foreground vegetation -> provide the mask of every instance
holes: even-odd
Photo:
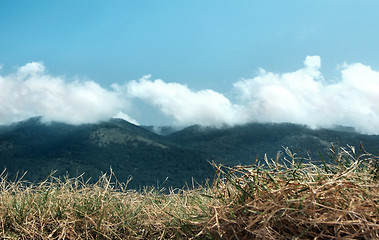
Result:
[[[214,164],[216,172],[215,179],[204,186],[197,186],[193,183],[183,189],[146,188],[140,191],[127,189],[127,183],[120,183],[111,170],[109,175],[104,174],[96,184],[90,184],[81,177],[60,179],[50,176],[44,182],[33,184],[23,181],[21,176],[18,180],[9,181],[5,172],[0,177],[0,232],[2,239],[194,239],[375,239],[379,239],[379,163],[378,158],[365,152],[362,147],[358,152],[353,148],[335,148],[331,146],[331,155],[335,163],[327,164],[323,160],[316,164],[298,156],[286,148],[284,157],[279,154],[273,159],[265,158],[265,165],[257,163],[250,166],[239,166],[228,168]]]

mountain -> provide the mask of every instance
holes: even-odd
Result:
[[[181,130],[181,128],[177,128],[170,126],[154,126],[148,125],[150,126],[140,126],[143,128],[160,135],[165,136],[166,136],[173,133],[179,131],[177,130]]]
[[[40,118],[34,118],[7,126],[0,126],[0,168],[6,168],[11,178],[28,170],[25,180],[40,181],[49,175],[52,170],[57,170],[56,176],[77,176],[85,172],[84,179],[91,178],[94,183],[102,173],[108,172],[111,166],[120,182],[126,182],[132,175],[133,179],[129,184],[129,188],[140,188],[144,186],[161,184],[165,181],[164,186],[182,187],[187,183],[192,184],[192,178],[196,181],[201,182],[213,177],[214,170],[209,162],[214,161],[231,166],[238,164],[252,164],[256,158],[263,162],[265,153],[270,158],[275,158],[278,151],[283,151],[283,147],[288,147],[297,152],[298,156],[310,157],[315,161],[320,161],[319,152],[328,160],[327,154],[331,143],[342,146],[354,145],[358,150],[361,142],[368,152],[379,155],[379,136],[358,134],[350,129],[341,127],[337,129],[311,129],[305,126],[287,123],[277,124],[270,124],[254,123],[232,127],[216,128],[193,126],[177,131],[170,127],[140,127],[120,119],[115,119],[95,124],[85,124],[76,126],[59,123],[42,124]]]
[[[185,148],[194,149],[209,153],[215,156],[218,161],[224,164],[231,165],[241,164],[248,165],[253,163],[257,157],[262,161],[266,153],[268,157],[275,158],[278,151],[283,151],[283,147],[287,147],[296,152],[298,156],[308,157],[309,156],[315,161],[321,161],[320,152],[327,161],[328,155],[331,144],[338,145],[346,147],[349,144],[359,150],[361,142],[366,150],[373,154],[379,154],[379,135],[365,135],[357,133],[348,128],[338,127],[338,129],[311,129],[306,126],[302,125],[287,123],[274,124],[266,123],[252,123],[244,125],[232,127],[226,127],[219,129],[208,127],[204,127],[195,125],[169,135],[166,137],[170,142]]]
[[[34,118],[29,120],[1,128],[0,135],[0,167],[7,168],[7,172],[13,177],[17,172],[21,173],[27,171],[26,179],[32,181],[39,181],[47,177],[52,170],[57,170],[56,176],[68,175],[75,176],[85,173],[84,179],[91,178],[93,182],[98,179],[102,172],[109,172],[111,166],[119,181],[126,182],[132,175],[133,179],[128,186],[134,188],[163,183],[168,176],[165,186],[183,187],[186,182],[190,183],[194,179],[200,181],[213,176],[214,172],[208,160],[212,159],[208,155],[194,150],[190,150],[178,147],[165,142],[163,137],[123,120],[115,119],[97,124],[88,124],[75,126],[59,123],[42,124],[39,118]]]

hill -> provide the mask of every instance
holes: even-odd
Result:
[[[155,186],[164,182],[167,176],[166,186],[182,187],[187,182],[191,182],[193,178],[200,181],[213,176],[213,170],[208,161],[210,157],[203,153],[193,150],[189,150],[168,144],[158,135],[123,120],[115,119],[97,124],[88,124],[77,126],[68,125],[60,123],[43,124],[38,117],[6,127],[3,126],[0,132],[0,167],[7,168],[7,171],[13,178],[17,172],[29,171],[25,178],[32,181],[39,181],[48,176],[52,170],[57,170],[56,176],[68,175],[75,176],[85,173],[84,179],[91,178],[96,181],[101,174],[109,171],[111,166],[120,182],[126,182],[130,177],[134,177],[129,186],[135,188],[150,185]]]
[[[331,144],[343,146],[350,145],[358,149],[362,143],[366,150],[374,154],[379,154],[379,135],[365,135],[357,133],[348,128],[339,127],[335,129],[311,129],[306,126],[302,125],[287,123],[274,124],[266,123],[252,123],[244,125],[232,127],[226,127],[219,129],[195,125],[169,135],[166,138],[174,144],[178,144],[182,147],[199,150],[213,154],[221,163],[230,165],[243,164],[241,165],[252,164],[255,160],[257,156],[259,160],[263,160],[265,153],[270,158],[275,158],[278,151],[283,151],[283,147],[291,148],[299,156],[307,157],[310,156],[313,160],[320,161],[320,153],[324,156],[325,160],[329,160],[328,155]]]
[[[267,124],[255,123],[239,126],[218,129],[198,126],[193,126],[174,132],[173,128],[140,127],[120,119],[114,119],[96,124],[87,124],[76,126],[59,123],[42,124],[39,118],[32,118],[12,125],[0,127],[0,168],[6,168],[11,178],[28,170],[25,180],[40,181],[49,175],[53,170],[57,170],[56,176],[77,176],[85,172],[84,179],[91,178],[93,183],[103,172],[108,172],[112,168],[120,182],[125,182],[132,177],[129,187],[138,188],[148,185],[155,186],[165,181],[164,186],[183,187],[186,182],[192,184],[192,177],[196,181],[201,182],[213,177],[214,171],[209,162],[214,161],[231,166],[239,164],[245,165],[252,164],[257,157],[262,162],[265,154],[274,159],[278,151],[283,151],[282,146],[292,148],[299,156],[310,157],[316,161],[320,160],[319,152],[328,160],[327,154],[331,143],[338,144],[342,146],[353,145],[358,149],[361,142],[370,153],[379,154],[379,135],[364,135],[349,131],[321,129],[316,130],[300,125],[286,123],[280,124]],[[157,129],[163,134],[156,135]]]

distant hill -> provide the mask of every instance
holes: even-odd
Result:
[[[327,161],[329,150],[331,143],[336,145],[345,146],[349,145],[354,146],[359,149],[361,142],[366,150],[373,154],[379,154],[379,135],[365,135],[356,133],[349,128],[338,127],[344,130],[322,129],[311,129],[306,126],[302,125],[288,123],[272,124],[252,123],[244,125],[232,127],[226,127],[219,129],[199,126],[195,125],[169,135],[167,137],[173,144],[177,144],[182,147],[199,150],[213,154],[221,162],[228,165],[243,164],[250,164],[254,162],[256,158],[263,160],[265,154],[272,158],[276,157],[278,151],[283,151],[283,147],[287,147],[293,150],[299,156],[308,157],[308,154],[314,161],[320,161],[320,152]]]
[[[25,178],[32,181],[39,181],[46,177],[53,170],[57,170],[56,176],[66,175],[75,176],[85,172],[84,179],[91,177],[95,182],[102,172],[108,172],[111,166],[119,181],[126,182],[130,176],[134,177],[129,186],[135,188],[152,185],[162,184],[168,176],[165,186],[183,187],[186,182],[191,183],[192,177],[196,180],[200,181],[213,176],[213,170],[208,161],[212,159],[206,154],[193,150],[186,149],[166,143],[162,137],[145,129],[119,119],[113,119],[109,121],[97,124],[89,124],[74,126],[60,123],[42,124],[38,117],[6,127],[2,127],[0,131],[0,167],[7,168],[7,172],[13,176],[18,172],[29,171]]]
[[[182,129],[183,128],[177,128],[169,126],[154,126],[148,125],[150,126],[140,126],[143,128],[160,135],[165,136],[166,136],[173,133],[178,131]]]
[[[362,135],[352,131],[330,130],[325,129],[313,130],[301,125],[291,124],[263,124],[255,123],[239,126],[219,129],[199,126],[192,126],[175,132],[174,128],[168,127],[140,127],[120,119],[114,119],[96,124],[87,124],[75,126],[59,123],[42,124],[39,117],[6,126],[0,126],[0,168],[6,168],[11,177],[28,170],[26,179],[32,181],[39,181],[45,178],[53,170],[57,170],[56,177],[65,175],[74,176],[85,173],[84,179],[91,177],[95,182],[102,172],[108,172],[111,166],[119,181],[125,182],[132,176],[129,187],[138,188],[148,185],[155,185],[160,184],[168,178],[163,186],[183,187],[185,183],[191,184],[192,178],[199,182],[213,177],[214,171],[209,162],[214,161],[229,165],[254,163],[256,156],[262,161],[265,153],[270,157],[274,158],[277,152],[283,150],[282,146],[289,147],[298,152],[299,157],[309,155],[315,160],[320,160],[319,151],[328,159],[327,153],[331,143],[339,144],[343,147],[347,144],[354,145],[358,148],[361,141],[369,152],[379,155],[379,135]]]

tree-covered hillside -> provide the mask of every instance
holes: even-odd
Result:
[[[301,156],[308,158],[308,154],[315,162],[320,160],[320,152],[328,161],[328,154],[331,144],[344,146],[351,145],[359,149],[361,142],[366,150],[374,154],[379,154],[379,135],[366,135],[360,134],[345,128],[343,130],[331,129],[311,129],[306,126],[302,125],[286,123],[276,124],[251,123],[250,124],[232,127],[225,127],[220,129],[198,126],[192,126],[171,134],[167,138],[174,144],[178,144],[182,147],[199,150],[213,154],[221,163],[230,165],[243,164],[251,164],[257,158],[262,161],[266,153],[269,158],[275,158],[278,151],[283,151],[283,147],[288,147]]]
[[[213,176],[213,170],[208,161],[212,159],[207,155],[193,150],[185,149],[165,143],[160,136],[122,120],[115,119],[98,124],[92,124],[73,126],[58,123],[42,124],[37,118],[4,128],[0,136],[0,166],[7,169],[12,178],[17,172],[22,173],[28,171],[25,179],[33,181],[39,181],[48,176],[52,170],[57,170],[56,176],[68,175],[73,177],[85,172],[84,179],[91,177],[95,182],[101,173],[108,172],[112,168],[120,181],[125,182],[132,176],[133,180],[128,185],[135,188],[144,186],[161,184],[167,177],[166,186],[182,187],[186,182],[191,182],[193,177],[197,182]]]
[[[57,171],[55,176],[77,176],[85,172],[84,179],[90,178],[95,182],[103,172],[109,172],[111,167],[121,183],[133,178],[128,187],[137,188],[149,185],[156,185],[166,181],[165,186],[183,187],[187,183],[192,184],[192,179],[201,182],[213,177],[214,172],[210,163],[213,161],[231,166],[239,164],[247,165],[253,163],[257,157],[262,162],[266,153],[269,158],[275,158],[278,151],[283,151],[283,146],[288,147],[297,152],[297,156],[310,157],[316,162],[321,160],[320,152],[328,162],[327,154],[331,143],[338,144],[342,146],[353,145],[358,149],[361,142],[368,151],[377,155],[379,151],[379,136],[362,135],[351,131],[342,131],[322,129],[313,130],[301,125],[289,124],[266,124],[254,123],[246,125],[218,129],[193,126],[168,134],[173,128],[159,128],[166,129],[165,135],[156,134],[153,127],[140,127],[123,120],[115,119],[96,124],[87,124],[75,126],[59,123],[42,124],[39,117],[22,122],[0,127],[0,167],[6,169],[11,178],[26,171],[25,180],[40,181],[49,175],[53,169]]]

